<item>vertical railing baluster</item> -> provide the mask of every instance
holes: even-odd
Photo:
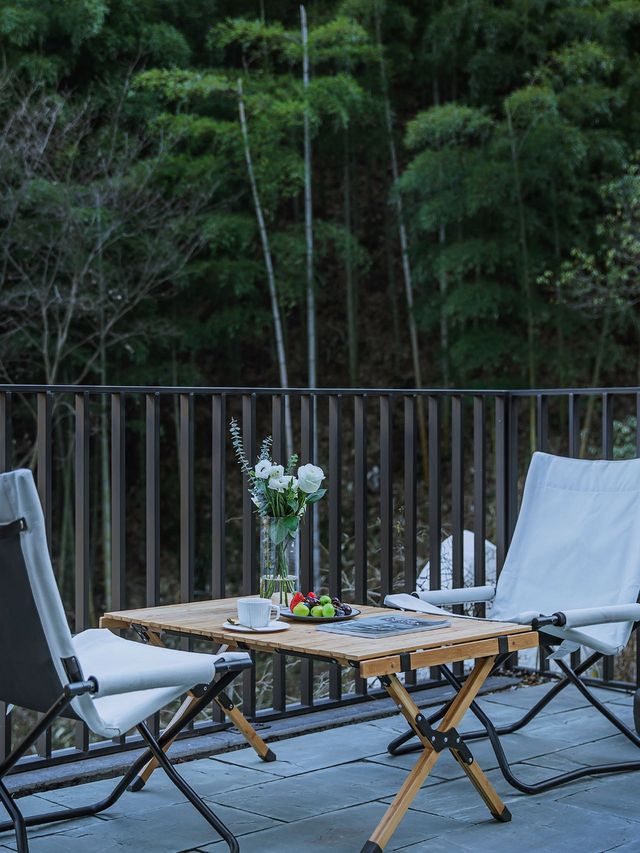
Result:
[[[441,454],[441,410],[439,398],[435,396],[428,396],[428,442],[429,464],[429,561],[430,565],[429,584],[430,589],[441,589],[441,541],[442,519],[442,477]]]
[[[37,487],[44,515],[47,543],[51,553],[52,547],[52,438],[52,395],[49,391],[37,393]]]
[[[518,452],[519,434],[518,423],[520,402],[519,398],[514,396],[509,398],[508,433],[508,531],[507,550],[511,541],[517,520],[519,508],[518,479]]]
[[[464,571],[464,455],[463,432],[463,397],[454,393],[451,399],[451,441],[452,463],[451,473],[452,517],[452,588],[461,588],[465,586]],[[453,668],[456,675],[463,675],[463,662],[456,662]],[[461,614],[465,611],[463,605],[457,605],[452,608],[452,612]]]
[[[0,474],[11,470],[12,464],[12,418],[11,414],[12,402],[12,392],[1,392],[0,397]],[[7,713],[7,703],[0,701],[0,762],[11,752],[11,731],[12,719],[11,712]]]
[[[356,603],[367,604],[368,600],[368,543],[367,518],[368,514],[367,495],[367,476],[368,472],[367,451],[367,399],[365,395],[355,395],[354,400],[354,564],[354,597]],[[356,693],[367,694],[367,680],[355,677]]]
[[[0,395],[0,474],[11,470],[13,461],[13,454],[12,450],[13,442],[12,419],[12,392],[2,392]]]
[[[635,405],[636,417],[636,437],[635,454],[636,458],[640,457],[640,393],[636,393]],[[633,632],[636,646],[635,663],[636,672],[635,673],[635,681],[636,689],[640,689],[640,641],[638,641],[637,631]]]
[[[416,400],[414,396],[407,395],[403,397],[404,417],[404,458],[403,463],[404,505],[404,570],[403,591],[410,594],[416,589],[417,565],[417,455],[416,432],[417,428],[416,407]],[[410,684],[416,684],[416,672],[412,671],[405,674],[405,683]],[[422,405],[421,397],[418,403]]]
[[[329,464],[328,479],[331,498],[328,505],[329,523],[329,594],[342,598],[342,399],[340,395],[330,395],[329,400]],[[342,691],[342,669],[338,664],[331,664],[329,675],[329,695],[332,700],[337,701],[341,699]]]
[[[579,396],[573,392],[569,394],[568,412],[569,452],[569,457],[578,457],[580,450],[580,427]]]
[[[496,489],[496,515],[497,575],[498,577],[505,560],[509,539],[508,497],[509,475],[509,452],[508,441],[509,437],[508,422],[508,396],[498,395],[495,401],[495,467]]]
[[[549,443],[549,428],[548,405],[548,397],[543,394],[536,394],[536,450],[543,452],[547,452]]]
[[[254,506],[251,500],[248,477],[243,473],[243,575],[242,590],[245,595],[255,594],[258,589],[256,574],[256,538]],[[256,442],[256,394],[247,394],[242,396],[242,432],[245,454],[251,465],[255,464]]]
[[[379,402],[379,436],[380,468],[380,604],[385,596],[393,592],[393,467],[392,452],[393,430],[393,415],[392,398],[387,395],[381,395]]]
[[[225,522],[226,500],[226,396],[222,394],[215,394],[212,398],[212,479],[211,483],[212,503],[212,545],[211,590],[213,599],[225,598],[226,592],[226,526]]]
[[[613,458],[614,439],[613,420],[613,405],[614,399],[612,394],[606,392],[602,394],[602,453],[604,458],[609,460]],[[603,678],[605,683],[614,679],[614,656],[606,655],[603,659]]]
[[[75,633],[79,633],[89,628],[90,594],[91,589],[90,568],[90,482],[89,473],[90,455],[90,401],[87,393],[76,393],[75,398],[75,585]],[[83,722],[77,722],[75,728],[75,744],[77,749],[85,751],[89,748],[89,730]]]
[[[603,457],[609,460],[613,459],[614,434],[613,427],[613,404],[614,400],[612,394],[606,392],[602,394],[602,449]]]
[[[355,588],[354,593],[356,603],[367,604],[368,571],[367,522],[368,509],[367,504],[367,475],[368,471],[367,454],[367,400],[365,395],[359,395],[354,398],[354,536]]]
[[[404,508],[405,524],[404,547],[404,592],[411,594],[416,588],[417,562],[417,451],[416,434],[417,430],[416,407],[416,398],[412,396],[404,396]]]
[[[37,393],[37,435],[36,439],[37,457],[37,488],[44,515],[45,529],[48,548],[52,553],[52,520],[53,502],[52,491],[53,469],[52,446],[52,419],[53,397],[50,391]],[[50,760],[52,748],[52,738],[50,728],[37,741],[36,748],[39,755]]]
[[[212,456],[211,481],[211,572],[210,583],[212,600],[226,597],[226,526],[225,522],[226,500],[226,394],[213,394],[211,402],[212,425],[211,430],[211,452]],[[224,715],[219,705],[214,702],[212,706],[212,718],[217,723],[222,722]]]
[[[485,547],[486,535],[486,441],[485,418],[485,401],[483,396],[475,395],[473,402],[473,485],[474,507],[474,584],[480,586],[486,583]],[[475,616],[485,616],[485,604],[475,604]]]
[[[159,479],[160,441],[160,399],[158,393],[147,393],[146,398],[145,488],[146,532],[146,606],[154,606],[159,603],[160,591],[160,487]]]
[[[160,398],[158,392],[145,394],[145,517],[146,539],[146,568],[145,589],[147,606],[154,606],[160,603],[160,445]],[[154,714],[149,722],[155,735],[159,730],[159,714]]]
[[[111,394],[111,556],[112,560],[111,573],[110,608],[120,610],[126,607],[126,444],[125,421],[125,398],[122,393]]]
[[[272,458],[277,463],[286,465],[285,406],[285,400],[283,395],[273,395],[272,400],[272,433],[273,447]],[[287,659],[284,654],[272,654],[273,668],[273,707],[275,711],[286,712],[286,665]],[[299,542],[296,549],[299,561]]]
[[[307,511],[301,525],[300,542],[300,572],[302,588],[306,592],[314,589],[313,538],[313,527],[314,519],[311,506]],[[315,407],[315,397],[311,395],[303,395],[300,400],[300,425],[301,435],[300,450],[302,463],[313,462],[314,442]],[[312,661],[303,658],[300,663],[300,670],[301,704],[309,706],[313,705],[313,672]]]
[[[579,403],[579,396],[571,391],[568,396],[568,433],[569,457],[575,458],[579,456],[580,448],[580,426]],[[571,653],[571,665],[574,669],[581,663],[581,655],[580,650]]]
[[[256,550],[256,533],[254,508],[249,491],[249,481],[247,475],[243,473],[243,579],[242,586],[243,594],[248,595],[254,594],[258,591]],[[251,465],[255,464],[256,446],[256,394],[242,395],[242,432],[245,454]],[[243,684],[242,697],[243,711],[246,716],[253,718],[256,713],[256,683],[255,666],[243,673]],[[255,653],[251,654],[255,664]]]
[[[195,529],[194,516],[195,505],[194,484],[194,395],[190,394],[180,394],[179,407],[179,456],[180,530],[180,601],[184,603],[194,600],[194,574],[195,554],[194,533]]]
[[[439,397],[434,396],[428,396],[428,453],[429,457],[428,474],[429,483],[428,488],[429,502],[428,515],[429,537],[429,589],[440,589],[442,583],[441,570],[442,510],[442,498],[441,425],[441,409]],[[440,672],[438,667],[430,667],[430,675],[432,679],[440,680]]]
[[[464,564],[463,543],[464,521],[464,477],[463,414],[463,400],[461,396],[456,394],[451,398],[452,414],[452,529],[453,533],[452,554],[452,567],[453,571],[452,584],[453,589],[464,587]],[[461,608],[456,608],[456,612],[462,612]]]

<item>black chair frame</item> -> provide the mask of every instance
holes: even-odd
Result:
[[[11,820],[0,822],[0,833],[14,828],[18,853],[29,853],[27,828],[82,817],[96,815],[114,805],[143,767],[151,758],[155,758],[170,779],[188,800],[226,842],[231,853],[239,853],[238,841],[229,829],[211,810],[201,798],[177,772],[166,755],[164,750],[180,732],[187,725],[234,680],[238,672],[251,666],[250,662],[229,662],[219,661],[216,665],[216,673],[219,677],[203,688],[197,702],[192,705],[188,712],[155,739],[145,723],[141,722],[137,728],[148,748],[133,763],[108,796],[100,801],[83,806],[28,816],[23,815],[3,780],[21,758],[54,721],[65,713],[74,697],[96,691],[96,682],[92,680],[68,683],[60,697],[43,716],[24,739],[0,765],[0,800],[9,814]]]
[[[500,740],[500,736],[514,733],[525,727],[532,720],[566,687],[573,684],[588,701],[595,708],[635,746],[640,748],[640,691],[636,691],[634,703],[634,722],[636,733],[632,731],[591,692],[579,676],[605,656],[597,651],[573,669],[562,660],[556,660],[564,676],[553,684],[545,695],[519,719],[507,725],[496,727],[475,700],[469,707],[484,729],[462,734],[465,741],[488,738],[494,751],[500,769],[506,781],[515,788],[525,794],[538,794],[583,777],[640,770],[640,760],[597,765],[583,768],[550,777],[537,783],[526,783],[514,776]],[[390,755],[400,755],[424,749],[422,744],[408,744],[415,735],[411,729],[390,742],[387,748]],[[439,666],[440,672],[456,691],[460,689],[461,682],[447,666]],[[448,706],[448,701],[427,719],[430,725],[442,718]],[[505,655],[497,659],[495,669],[500,668],[511,655]],[[541,645],[549,653],[552,649],[541,635]]]

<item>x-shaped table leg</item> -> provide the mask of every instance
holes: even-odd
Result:
[[[214,699],[228,718],[241,733],[263,761],[269,762],[276,760],[276,755],[260,737],[241,711],[232,701],[226,693],[222,692]],[[128,790],[137,791],[142,789],[158,765],[156,758],[151,758],[131,784]],[[184,716],[198,699],[190,690],[183,702],[170,721],[169,726]],[[145,629],[143,640],[159,647],[164,647],[164,643],[156,633]],[[169,741],[164,748],[165,753],[169,748],[173,741]],[[223,651],[228,647],[220,647],[219,652]]]
[[[444,748],[449,749],[479,793],[495,819],[505,822],[511,820],[511,815],[484,773],[476,763],[455,728],[461,721],[494,666],[495,656],[477,660],[473,670],[449,706],[437,730],[431,730],[417,705],[395,675],[383,676],[381,680],[387,691],[398,706],[401,712],[424,745],[424,750],[369,840],[362,849],[362,853],[380,853],[389,841],[439,757]]]

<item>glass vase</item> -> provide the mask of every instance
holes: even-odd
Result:
[[[282,542],[276,542],[276,519],[264,516],[261,520],[260,545],[260,577],[259,592],[261,597],[271,599],[274,604],[288,607],[292,597],[299,588],[299,541],[297,536],[287,535]]]

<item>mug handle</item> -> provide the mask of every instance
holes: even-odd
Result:
[[[275,621],[279,619],[280,617],[280,606],[276,604],[272,604],[271,606],[270,617],[270,621]],[[271,615],[274,610],[275,612],[275,616]]]

